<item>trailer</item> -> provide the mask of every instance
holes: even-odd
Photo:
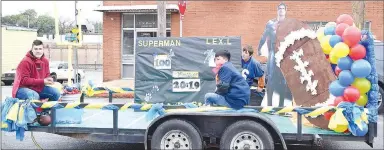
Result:
[[[369,123],[369,132],[364,136],[354,136],[349,133],[338,133],[329,130],[312,127],[303,126],[302,119],[305,115],[297,111],[298,116],[296,124],[290,120],[288,116],[272,114],[272,109],[267,109],[259,106],[248,106],[241,112],[220,107],[214,107],[204,110],[198,110],[198,108],[189,108],[184,105],[165,105],[161,107],[170,111],[153,119],[147,119],[148,114],[155,105],[139,104],[130,103],[122,104],[106,103],[97,105],[88,103],[83,103],[85,94],[83,94],[81,103],[46,103],[34,102],[38,108],[49,109],[52,122],[49,126],[42,126],[36,123],[28,125],[28,130],[34,132],[44,132],[97,142],[136,143],[140,143],[144,144],[146,149],[201,149],[213,146],[219,147],[222,149],[287,149],[287,145],[292,144],[301,144],[320,145],[322,140],[341,141],[365,141],[368,145],[373,146],[373,140],[377,135],[377,123]],[[57,124],[59,113],[65,113],[74,117],[80,114],[73,111],[83,109],[81,123],[68,124]],[[306,114],[315,110],[315,108],[300,108],[303,110],[309,110]],[[277,107],[273,109],[275,113],[285,108]],[[78,105],[74,108],[70,108],[76,105]],[[111,96],[109,99],[113,101]]]

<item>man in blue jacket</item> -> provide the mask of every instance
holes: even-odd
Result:
[[[215,93],[207,93],[205,96],[205,105],[214,105],[225,106],[236,109],[240,109],[249,104],[250,94],[249,86],[238,70],[234,66],[230,61],[230,53],[226,50],[223,51],[220,51],[215,54],[215,58],[216,68],[213,69],[216,75],[216,89]]]
[[[256,89],[258,86],[255,81],[256,80],[264,75],[264,71],[263,70],[260,63],[255,59],[252,56],[254,52],[253,48],[250,45],[246,45],[242,50],[242,59],[241,64],[243,69],[242,71],[242,75],[246,80],[249,86],[249,89],[251,94],[250,105],[260,106],[263,99],[264,93],[260,90]],[[252,88],[255,87],[257,87],[256,88]]]

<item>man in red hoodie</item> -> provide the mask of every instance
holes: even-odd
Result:
[[[47,99],[50,101],[57,101],[60,97],[60,93],[57,89],[46,85],[50,85],[54,83],[53,79],[50,75],[49,63],[48,59],[44,57],[43,42],[39,40],[34,40],[32,46],[32,48],[26,55],[19,64],[16,70],[16,75],[12,91],[12,97],[24,100],[28,99],[33,100]]]

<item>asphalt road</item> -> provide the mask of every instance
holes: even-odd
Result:
[[[37,143],[44,149],[131,149],[133,150],[144,149],[143,144],[135,144],[107,143],[97,143],[58,135],[46,133],[33,132],[34,137]],[[39,149],[32,140],[31,136],[31,132],[26,132],[24,141],[19,141],[15,139],[15,132],[10,133],[1,131],[1,149]],[[289,149],[322,149],[326,150],[331,149],[372,149],[372,148],[363,142],[344,142],[328,141],[324,141],[322,145],[313,147],[309,146],[298,145],[288,146]],[[383,142],[383,115],[380,115],[378,123],[378,136],[375,140],[373,149],[380,149],[384,149]],[[100,82],[102,73],[98,72],[87,72],[88,79],[96,80],[96,82]],[[11,86],[2,86],[1,89],[2,102],[6,96],[11,96]],[[94,101],[106,101],[106,99],[91,100]]]

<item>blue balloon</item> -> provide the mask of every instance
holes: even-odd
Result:
[[[343,42],[342,38],[338,35],[332,35],[329,41],[330,46],[333,48],[337,43],[342,42]]]
[[[336,80],[332,82],[329,87],[329,90],[332,95],[336,97],[338,96],[342,96],[344,95],[344,91],[346,87],[342,86],[339,82],[339,80]]]
[[[363,59],[359,59],[361,60],[358,60],[354,62],[353,63],[351,67],[351,71],[354,76],[354,77],[359,78],[364,78],[368,76],[371,72],[372,67],[371,66],[369,62]]]
[[[353,65],[353,60],[348,56],[344,57],[343,57],[338,60],[338,67],[342,70],[350,70],[351,68],[352,63]]]
[[[324,30],[324,35],[335,35],[335,26],[328,26],[330,27],[326,27]]]
[[[344,70],[340,72],[338,77],[340,85],[347,87],[351,85],[353,83],[354,79],[354,77],[352,73],[350,73],[352,72],[348,70]]]

